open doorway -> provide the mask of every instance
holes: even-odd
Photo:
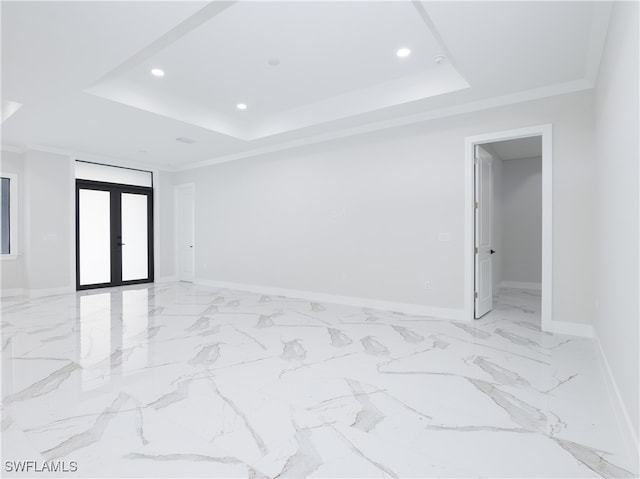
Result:
[[[475,221],[476,240],[475,283],[479,297],[475,299],[474,315],[477,319],[494,310],[503,316],[530,323],[531,327],[540,329],[540,300],[542,285],[542,140],[541,135],[523,138],[499,141],[476,145],[475,187],[478,204]]]
[[[501,292],[523,291],[528,301],[538,302],[522,308],[536,310],[537,327],[545,331],[552,331],[552,223],[551,219],[552,151],[551,125],[540,126],[480,135],[466,138],[467,167],[465,172],[466,188],[466,238],[469,245],[466,256],[465,277],[466,288],[465,307],[469,321],[485,315],[494,308],[494,298],[504,306]]]

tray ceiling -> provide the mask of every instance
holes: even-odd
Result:
[[[105,2],[2,2],[2,144],[16,149],[36,148],[179,168],[232,159],[406,122],[452,114],[485,105],[517,101],[591,88],[596,76],[612,4],[600,2],[536,2],[306,1],[290,2],[242,1],[234,2],[149,1]],[[402,58],[396,55],[400,48],[410,48],[410,55]],[[162,69],[164,76],[153,76],[151,69]]]

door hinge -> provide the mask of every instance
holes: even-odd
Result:
[[[478,297],[478,293],[476,292],[474,292],[474,299],[477,299]]]
[[[474,159],[474,165],[477,165],[479,161],[479,160],[476,156]]]
[[[477,202],[475,202],[475,208],[477,209],[479,207],[479,203]]]
[[[478,249],[476,246],[474,249],[475,254],[478,254]]]

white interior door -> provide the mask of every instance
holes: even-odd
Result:
[[[475,319],[479,318],[489,312],[492,308],[493,285],[492,236],[493,187],[492,155],[480,146],[476,144],[475,149],[475,283],[475,295]]]
[[[195,271],[195,255],[194,234],[195,218],[194,195],[194,185],[184,185],[176,188],[177,235],[178,261],[178,279],[181,281],[193,282]]]

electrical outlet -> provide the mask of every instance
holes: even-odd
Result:
[[[340,209],[338,210],[333,210],[331,214],[332,218],[334,219],[345,218],[347,215],[347,211],[344,209]]]
[[[424,288],[426,291],[430,291],[432,289],[432,285],[431,281],[425,281],[424,284]]]
[[[450,242],[451,240],[451,233],[447,232],[440,232],[438,238],[439,241],[442,242]]]

